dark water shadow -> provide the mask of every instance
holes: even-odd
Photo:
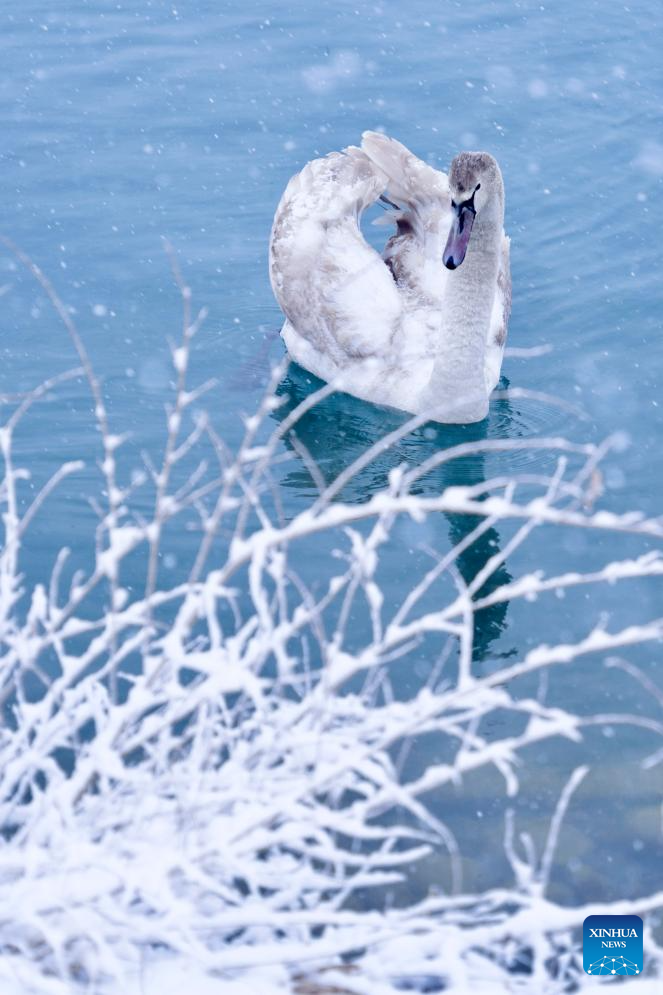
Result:
[[[324,399],[304,415],[284,441],[286,445],[297,457],[280,479],[282,486],[295,493],[295,504],[310,502],[318,493],[317,485],[302,452],[302,446],[314,461],[325,484],[329,484],[371,446],[406,422],[407,416],[400,412],[370,404],[346,394],[338,393]],[[430,422],[415,429],[379,455],[348,482],[337,499],[345,503],[364,503],[387,486],[389,473],[396,467],[414,468],[439,451],[464,443],[490,438],[510,436],[511,408],[508,398],[492,402],[489,417],[480,423],[469,425],[446,425]],[[486,481],[486,460],[482,453],[474,453],[440,465],[418,480],[411,492],[422,495],[438,494],[447,487],[472,485]],[[456,567],[466,583],[471,582],[502,546],[497,528],[490,527],[477,536],[456,558]],[[490,648],[507,626],[508,601],[475,612],[473,654],[475,662],[490,656]],[[323,382],[292,363],[276,391],[285,401],[272,415],[280,422],[312,392],[321,386]],[[476,515],[446,514],[449,541],[452,547],[467,538],[481,520]],[[478,591],[475,597],[483,597],[512,580],[506,564],[501,564]]]

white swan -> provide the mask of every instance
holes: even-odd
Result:
[[[503,231],[504,191],[500,169],[493,158],[485,152],[461,152],[452,162],[449,177],[421,161],[400,143],[381,134],[365,132],[361,149],[352,147],[311,162],[289,182],[276,211],[270,242],[270,276],[274,293],[286,317],[282,335],[291,358],[317,376],[362,399],[416,413],[426,413],[439,422],[476,422],[487,416],[489,396],[499,379],[511,301],[509,242]],[[381,256],[365,242],[359,227],[360,214],[387,190],[397,228]]]

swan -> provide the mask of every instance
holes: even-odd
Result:
[[[270,238],[269,265],[272,288],[286,319],[280,331],[290,358],[319,378],[366,401],[432,417],[442,423],[472,423],[487,417],[490,394],[499,380],[511,303],[509,240],[504,233],[504,186],[498,162],[487,152],[462,152],[453,159],[448,176],[420,160],[397,140],[376,132],[365,132],[361,148],[353,146],[312,161],[290,180],[277,207]],[[385,217],[397,226],[381,256],[365,241],[359,226],[362,212],[379,198],[393,210]]]

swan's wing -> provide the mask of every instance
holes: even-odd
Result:
[[[498,271],[493,307],[488,335],[486,358],[486,377],[489,390],[493,389],[499,381],[502,362],[507,336],[508,323],[510,318],[512,293],[510,266],[510,239],[503,232],[500,263]]]
[[[379,169],[387,176],[387,194],[397,209],[391,216],[397,227],[396,234],[389,239],[384,251],[384,258],[399,286],[410,290],[426,300],[439,302],[442,297],[446,271],[442,265],[442,253],[451,222],[449,185],[447,175],[422,161],[398,141],[380,133],[366,131],[362,137],[362,148]]]
[[[450,197],[447,174],[435,169],[418,158],[401,143],[381,133],[367,131],[362,134],[362,149],[388,178],[387,190],[390,198],[415,213],[425,214],[433,203],[438,202],[448,203]]]
[[[287,318],[284,334],[291,356],[326,380],[337,370],[360,359],[387,352],[401,317],[402,301],[392,277],[380,255],[366,243],[359,228],[360,215],[385,189],[387,179],[360,149],[351,147],[340,153],[334,153],[309,163],[289,182],[276,211],[270,242],[270,278],[275,295]]]

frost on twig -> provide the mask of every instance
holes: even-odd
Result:
[[[49,575],[35,578],[22,565],[25,536],[79,461],[64,464],[28,502],[21,433],[24,413],[64,379],[56,376],[24,398],[5,398],[1,435],[3,544],[0,560],[0,824],[0,933],[2,990],[41,993],[141,991],[155,977],[163,993],[177,964],[248,991],[382,993],[409,991],[562,993],[582,987],[577,930],[588,913],[632,911],[647,917],[662,905],[661,893],[612,904],[562,905],[554,901],[555,859],[566,813],[589,770],[585,761],[570,774],[540,844],[515,828],[522,781],[537,745],[562,740],[582,750],[587,732],[597,723],[633,723],[649,741],[648,768],[661,762],[662,717],[573,710],[543,693],[563,667],[615,668],[634,679],[659,707],[662,694],[625,654],[663,637],[663,618],[587,618],[572,636],[530,643],[523,653],[490,656],[491,626],[502,629],[507,606],[527,612],[532,602],[663,575],[662,520],[596,508],[598,473],[612,446],[549,439],[481,439],[435,450],[415,464],[392,463],[381,486],[358,500],[348,498],[353,482],[410,436],[419,418],[387,432],[331,477],[299,432],[333,384],[285,408],[276,391],[285,367],[275,369],[256,413],[245,419],[243,440],[233,452],[200,406],[204,391],[187,385],[192,339],[205,312],[192,319],[190,292],[170,252],[183,307],[181,339],[172,351],[176,392],[166,415],[164,457],[123,482],[114,455],[124,440],[112,432],[95,373],[70,315],[41,271],[19,253],[51,299],[71,335],[95,402],[105,503],[85,561],[64,546]],[[463,884],[464,847],[453,826],[453,801],[476,772],[486,773],[495,796],[507,799],[506,825],[494,825],[493,845],[509,862],[511,881],[478,892]],[[520,556],[541,527],[650,542],[631,554],[551,573]],[[488,474],[463,484],[444,474],[460,461],[527,450],[547,454],[546,470]],[[385,579],[401,528],[436,523],[396,593]],[[172,523],[191,522],[189,566],[169,585],[158,568]],[[280,481],[286,460],[295,460],[316,484],[310,500],[287,518]],[[430,890],[416,874],[435,855],[443,872]],[[652,936],[647,972],[658,978],[662,963]],[[134,503],[134,494],[152,485],[150,499]]]

